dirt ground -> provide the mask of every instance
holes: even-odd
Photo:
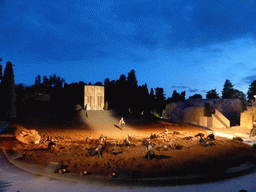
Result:
[[[215,136],[214,140],[208,141],[206,145],[199,142],[200,136],[195,137],[200,133],[203,133],[203,138],[206,142],[211,131],[193,126],[182,124],[177,124],[160,121],[146,121],[142,120],[126,119],[126,124],[122,130],[114,125],[110,128],[103,127],[102,129],[93,130],[92,123],[90,127],[75,118],[75,120],[62,123],[50,123],[44,119],[37,118],[37,120],[20,122],[5,129],[0,135],[0,147],[5,147],[20,152],[23,156],[21,160],[28,163],[46,166],[53,161],[57,162],[69,172],[79,173],[85,171],[93,175],[109,176],[112,173],[120,173],[131,170],[135,177],[155,177],[192,174],[190,173],[215,172],[226,167],[232,163],[236,163],[240,159],[255,154],[255,151],[248,145],[240,141]],[[15,139],[15,130],[24,129],[35,129],[41,137],[40,144],[24,144]],[[147,159],[147,141],[151,141],[155,156],[150,160]],[[55,139],[56,147],[51,151],[47,148],[51,139]],[[129,144],[124,143],[124,139],[130,134]],[[101,155],[93,152],[98,146]],[[158,138],[149,138],[153,132]],[[101,134],[105,139],[100,139]],[[168,133],[162,133],[167,129]]]

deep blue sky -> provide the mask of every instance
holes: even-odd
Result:
[[[37,75],[48,76],[56,74],[64,79],[68,83],[81,81],[94,83],[98,81],[104,82],[105,79],[116,80],[123,74],[127,76],[130,71],[134,68],[139,85],[146,83],[149,88],[163,87],[167,98],[171,96],[174,90],[178,92],[186,91],[186,97],[196,94],[201,94],[204,98],[207,91],[215,88],[220,95],[226,78],[235,84],[234,88],[247,93],[249,85],[256,79],[256,45],[255,41],[256,23],[256,5],[254,0],[216,0],[212,1],[204,0],[151,1],[145,0],[111,0],[101,1],[93,0],[89,1],[77,0],[26,0],[14,1],[0,0],[0,56],[3,60],[1,63],[4,69],[7,61],[11,61],[14,65],[15,84],[22,83],[26,85],[33,85]]]

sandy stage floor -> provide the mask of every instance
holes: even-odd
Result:
[[[24,156],[20,159],[25,162],[47,166],[49,162],[56,161],[70,172],[78,173],[86,171],[93,175],[109,176],[110,173],[117,173],[122,174],[126,172],[132,173],[134,177],[154,177],[192,174],[196,173],[209,172],[216,173],[233,163],[238,163],[240,159],[255,154],[255,151],[248,145],[240,141],[215,136],[215,140],[211,140],[206,145],[199,141],[201,136],[195,137],[199,133],[204,134],[203,139],[207,141],[207,136],[211,134],[211,131],[196,127],[183,124],[175,124],[162,121],[150,120],[146,120],[142,118],[125,118],[126,124],[123,129],[117,128],[120,117],[108,112],[96,113],[88,111],[88,118],[83,111],[76,113],[72,119],[61,120],[53,116],[47,118],[43,115],[35,117],[31,116],[31,120],[20,122],[4,130],[0,135],[0,147],[5,147],[19,152]],[[24,144],[15,139],[13,134],[16,129],[36,129],[42,138],[39,144]],[[148,152],[146,141],[151,141],[155,155],[150,161],[145,157]],[[47,146],[51,139],[55,139],[56,143],[56,147],[53,151],[49,151]],[[100,154],[92,152],[101,144]],[[125,145],[124,140],[130,135],[129,144]],[[99,138],[102,134],[106,139],[101,142]],[[152,133],[159,137],[150,139]],[[169,130],[167,134],[163,133],[165,129]],[[85,138],[91,137],[90,141]]]

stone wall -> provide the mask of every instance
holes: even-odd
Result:
[[[241,117],[240,126],[244,128],[252,129],[253,127],[253,122],[255,122],[256,120],[256,106],[252,106],[252,108],[248,109],[249,110],[243,112],[242,114],[241,112]]]
[[[240,123],[240,115],[243,111],[243,107],[241,101],[238,99],[189,99],[183,102],[180,101],[176,103],[170,103],[163,112],[163,118],[174,122],[194,122],[193,124],[199,125],[200,123],[204,122],[204,124],[209,124],[209,121],[207,119],[203,118],[204,116],[205,103],[209,103],[211,111],[212,110],[217,109],[220,113],[224,115],[229,121],[230,119],[230,125],[232,126],[236,125]]]

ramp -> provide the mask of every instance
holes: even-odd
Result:
[[[134,131],[133,130],[132,126],[131,126],[126,123],[122,129],[119,126],[119,122],[122,116],[117,114],[113,111],[109,110],[92,110],[84,111],[86,110],[81,110],[79,114],[80,118],[80,121],[90,128],[94,133],[95,136],[98,137],[102,134],[110,138],[114,138],[122,139],[127,138],[128,134],[132,135],[130,134]],[[124,121],[126,121],[125,119],[124,117]]]
[[[213,127],[225,128],[229,128],[230,126],[230,121],[221,113],[216,109],[215,110],[215,114],[212,114],[212,123]]]

